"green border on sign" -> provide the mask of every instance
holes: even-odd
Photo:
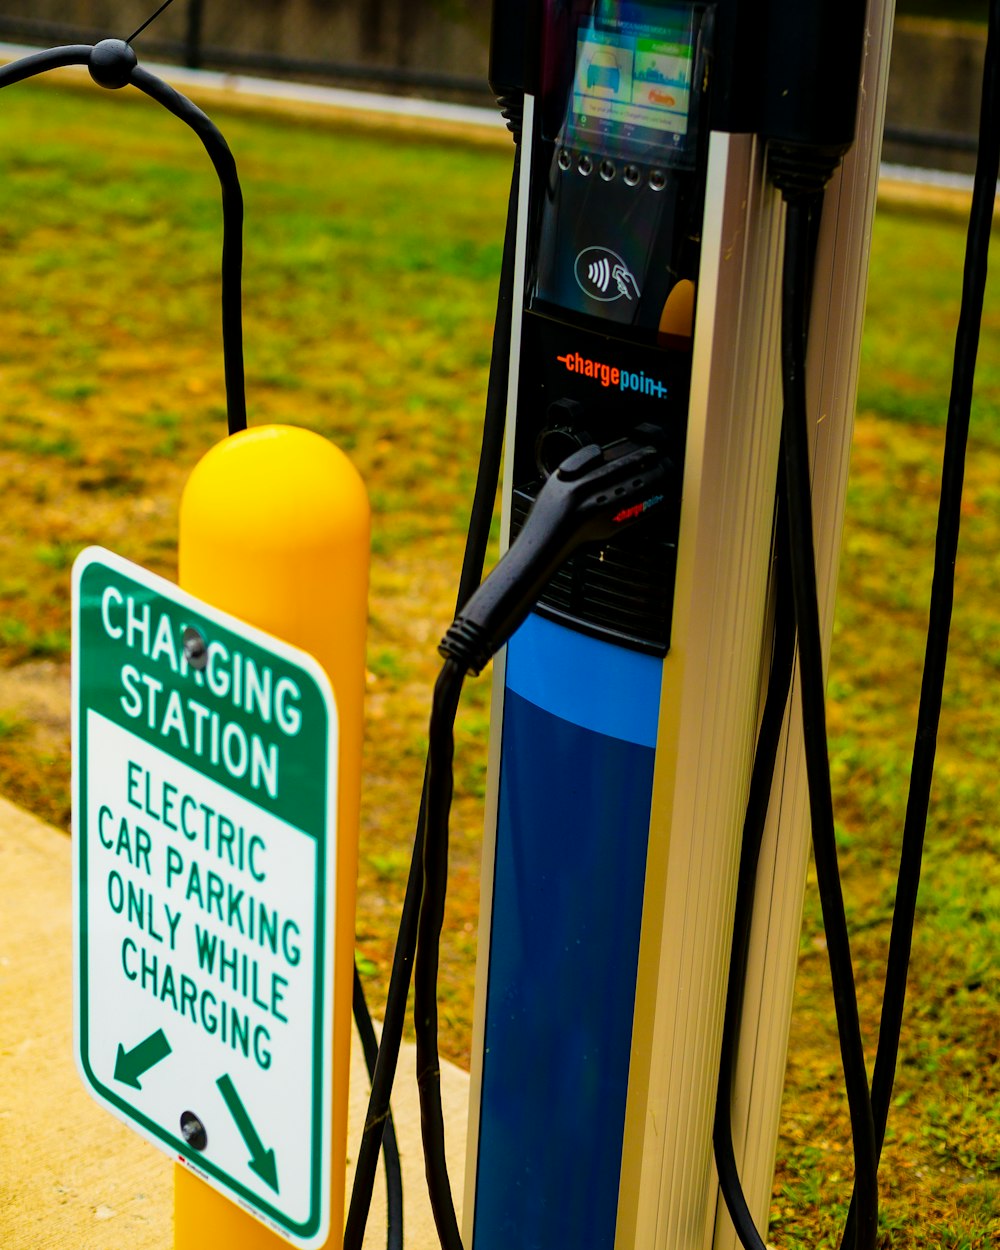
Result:
[[[336,724],[336,709],[329,687],[320,684],[315,673],[293,658],[293,649],[275,639],[272,651],[261,633],[205,606],[153,575],[104,551],[93,549],[80,555],[76,583],[74,669],[75,762],[77,789],[74,799],[78,861],[79,1025],[78,1059],[82,1071],[95,1094],[154,1138],[241,1197],[255,1211],[302,1240],[317,1236],[323,1214],[322,1185],[330,1183],[324,1166],[323,1127],[330,1091],[325,1088],[326,1030],[326,942],[334,927],[327,910],[336,897],[327,898],[328,849],[335,818],[329,781],[336,763],[331,750],[331,718]],[[174,1134],[148,1118],[96,1076],[89,1059],[88,906],[88,712],[94,712],[247,799],[315,840],[317,859],[314,931],[314,1011],[313,1024],[310,1216],[298,1224]],[[159,731],[122,711],[120,668],[129,658],[125,639],[110,639],[100,618],[102,599],[109,586],[138,605],[149,604],[153,621],[162,613],[167,615],[178,638],[186,627],[196,627],[202,636],[271,669],[273,673],[294,679],[301,695],[302,723],[310,728],[288,755],[291,766],[282,772],[282,787],[274,797],[229,774],[222,766],[166,744]],[[173,689],[209,700],[210,693],[192,670],[175,676],[165,664],[156,671],[166,693]],[[144,582],[126,572],[126,566],[150,581]]]

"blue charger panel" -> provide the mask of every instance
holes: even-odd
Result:
[[[508,645],[474,1232],[474,1250],[611,1250],[614,1244],[662,661],[608,644],[532,615]]]

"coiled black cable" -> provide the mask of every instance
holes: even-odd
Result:
[[[774,628],[768,684],[755,753],[742,836],[733,932],[713,1133],[714,1150],[721,1191],[742,1244],[749,1250],[767,1250],[754,1225],[742,1188],[733,1143],[731,1105],[750,940],[758,862],[765,829],[774,772],[784,722],[795,659],[795,625],[787,515],[787,493],[784,487],[784,462],[779,467],[774,546]]]
[[[873,1250],[878,1224],[877,1154],[871,1103],[837,855],[825,714],[825,678],[817,597],[810,479],[811,473],[805,379],[805,347],[806,301],[811,265],[810,220],[822,203],[821,195],[786,196],[785,247],[782,282],[782,364],[784,412],[782,425],[788,502],[792,579],[797,627],[803,732],[814,858],[826,939],[853,1142],[857,1207],[855,1250]]]
[[[382,1150],[385,1170],[387,1199],[386,1206],[387,1238],[387,1250],[403,1250],[403,1200],[400,1159],[391,1111],[387,1111],[382,1139]],[[378,1042],[365,998],[358,968],[355,963],[353,982],[353,1014],[357,1026],[369,1079],[373,1079],[378,1051]]]
[[[454,724],[466,669],[449,658],[444,662],[435,685],[429,731],[426,820],[422,843],[424,885],[419,912],[414,981],[414,1019],[417,1049],[417,1076],[425,1166],[430,1201],[442,1250],[462,1250],[446,1162],[438,1048],[437,982],[441,928],[443,923],[448,871],[449,816],[453,790]]]

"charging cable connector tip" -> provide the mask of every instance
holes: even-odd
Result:
[[[595,443],[576,449],[554,469],[540,490],[522,529],[508,550],[450,626],[439,647],[439,653],[477,675],[524,620],[557,570],[579,547],[587,543],[607,541],[661,509],[667,501],[672,468],[658,427],[637,426],[630,436],[604,446]]]

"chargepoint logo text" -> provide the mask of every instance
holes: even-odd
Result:
[[[591,246],[580,252],[575,263],[574,273],[577,283],[587,296],[600,302],[611,302],[624,298],[629,301],[638,300],[640,293],[637,281],[622,257],[610,249],[600,246]]]
[[[555,357],[569,372],[593,379],[605,388],[611,388],[624,392],[631,392],[661,399],[668,398],[668,387],[660,380],[650,376],[641,371],[633,372],[584,357],[578,351]]]

